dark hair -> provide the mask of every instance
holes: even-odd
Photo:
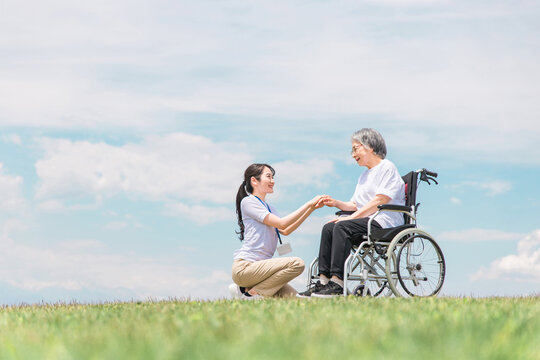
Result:
[[[244,225],[242,219],[241,206],[241,202],[243,198],[247,196],[253,192],[253,188],[251,184],[251,178],[254,177],[260,182],[261,175],[265,167],[269,168],[273,175],[275,174],[275,170],[271,166],[267,164],[254,163],[247,168],[244,173],[244,179],[238,190],[236,198],[236,211],[238,218],[238,224],[240,228],[240,231],[235,233],[239,234],[241,242],[244,238]]]

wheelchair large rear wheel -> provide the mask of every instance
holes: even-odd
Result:
[[[433,238],[427,233],[418,229],[408,229],[399,233],[392,241],[387,252],[387,256],[394,256],[396,260],[391,262],[387,261],[386,268],[387,277],[394,280],[388,284],[396,296],[405,297],[424,297],[437,295],[440,291],[444,281],[446,268],[444,258],[441,249]]]
[[[397,260],[398,278],[401,286],[409,296],[416,296],[423,297],[432,296],[438,294],[443,284],[445,275],[445,263],[444,258],[439,246],[431,237],[420,234],[414,234],[405,241],[398,251]]]

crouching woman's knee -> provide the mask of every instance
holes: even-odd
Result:
[[[291,257],[290,264],[291,269],[299,275],[304,271],[305,266],[304,262],[301,258],[297,257]]]

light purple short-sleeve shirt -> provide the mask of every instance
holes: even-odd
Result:
[[[234,259],[241,259],[249,261],[255,261],[264,260],[272,258],[277,247],[278,237],[275,228],[264,224],[263,221],[270,212],[262,202],[258,200],[255,196],[250,195],[241,200],[241,206],[242,218],[244,225],[244,237],[241,248],[234,252]],[[273,214],[278,215],[274,207],[269,205],[270,209]]]

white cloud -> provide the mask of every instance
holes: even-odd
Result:
[[[455,231],[443,232],[438,234],[437,240],[447,241],[470,242],[478,242],[501,241],[516,241],[525,235],[522,233],[507,232],[499,230],[493,229],[486,229],[474,228],[472,229],[461,230]]]
[[[492,262],[487,268],[483,267],[473,274],[471,280],[494,279],[524,282],[531,282],[540,283],[540,230],[535,230],[520,240],[517,245],[517,254],[513,254],[505,256]]]
[[[221,221],[231,221],[234,223],[236,220],[236,215],[234,211],[225,207],[210,207],[198,205],[191,206],[181,203],[166,204],[166,209],[171,215],[189,219],[200,225],[204,225]]]
[[[130,143],[119,146],[110,145],[102,142],[98,143],[45,138],[41,142],[46,155],[36,163],[36,171],[39,178],[36,197],[50,208],[59,207],[58,201],[65,199],[79,199],[85,196],[96,197],[99,204],[99,196],[109,197],[122,193],[129,196],[140,196],[146,199],[159,201],[181,199],[188,199],[195,202],[206,201],[219,204],[229,202],[241,181],[244,168],[251,163],[251,156],[247,154],[241,146],[214,142],[206,138],[183,133],[175,133],[161,136],[147,136],[142,143]]]
[[[121,194],[130,197],[141,197],[146,200],[165,202],[168,214],[189,218],[200,224],[235,218],[234,211],[219,205],[230,204],[241,182],[244,170],[252,161],[252,156],[243,144],[216,143],[208,138],[182,133],[148,136],[141,142],[115,146],[104,143],[45,138],[40,141],[45,155],[36,162],[36,172],[39,179],[36,194],[40,209],[50,211],[95,209],[101,206],[104,199]],[[286,188],[297,185],[310,186],[325,186],[334,171],[333,161],[325,160],[310,160],[301,162],[286,161],[275,164],[281,196],[286,193]]]
[[[451,203],[456,205],[460,205],[462,202],[462,200],[458,198],[454,197],[451,197],[450,200]]]
[[[475,3],[428,0],[386,0],[366,2],[347,1],[338,6],[329,2],[314,2],[307,7],[282,0],[270,4],[239,1],[234,4],[209,2],[138,1],[136,7],[123,1],[80,3],[54,0],[35,4],[35,14],[29,14],[23,3],[12,2],[3,9],[8,16],[0,34],[0,43],[6,50],[0,73],[4,80],[0,86],[0,125],[96,129],[111,127],[130,128],[171,128],[178,113],[203,112],[254,116],[269,115],[275,123],[297,117],[315,121],[371,114],[390,119],[390,128],[405,122],[418,139],[424,137],[432,152],[455,153],[465,159],[470,157],[513,162],[539,162],[536,140],[540,134],[540,125],[536,120],[540,111],[535,95],[539,92],[540,76],[537,51],[524,45],[536,38],[537,29],[520,20],[537,10],[534,4]],[[477,22],[498,20],[500,26],[481,27],[471,35],[460,30]],[[402,149],[421,146],[409,137],[403,137]],[[386,28],[384,35],[370,27],[371,22]],[[432,125],[442,130],[440,136],[431,136]],[[505,26],[520,21],[522,28]],[[404,12],[401,4],[414,6]],[[411,23],[411,31],[401,31]],[[382,10],[373,3],[385,4]],[[414,31],[420,25],[424,31]]]
[[[481,182],[477,181],[465,181],[454,185],[450,187],[457,189],[468,188],[468,189],[472,188],[479,189],[485,191],[488,196],[493,196],[500,195],[509,191],[512,189],[512,183],[508,181],[502,180],[492,180],[488,181]]]
[[[127,222],[123,221],[112,221],[114,222],[109,222],[105,224],[104,228],[108,230],[121,230],[127,227],[128,227],[129,224]]]
[[[21,231],[26,230],[28,229],[28,225],[20,219],[13,218],[3,222],[2,227],[2,235],[1,239],[6,239],[8,238],[10,233],[14,231]]]
[[[29,246],[11,239],[8,232],[13,229],[13,224],[4,224],[2,237],[0,241],[0,278],[14,287],[34,293],[40,293],[47,289],[62,289],[71,291],[96,290],[109,295],[106,300],[160,298],[175,297],[214,298],[226,295],[225,288],[231,281],[229,273],[219,270],[207,270],[197,267],[183,266],[180,253],[173,256],[152,257],[136,255],[132,253],[112,253],[110,249],[102,243],[94,240],[71,241],[66,243],[43,246]],[[82,302],[86,299],[76,299]]]
[[[92,202],[88,203],[81,203],[73,205],[66,205],[61,201],[54,199],[39,202],[36,207],[41,210],[50,212],[67,211],[93,210],[99,209],[102,205],[103,199],[101,195],[96,195]]]
[[[9,143],[17,145],[22,145],[22,141],[19,135],[15,134],[5,134],[0,137],[0,140],[5,143]]]
[[[289,161],[289,160],[276,163],[272,165],[276,171],[276,181],[278,185],[286,187],[296,185],[314,185],[320,187],[326,186],[334,173],[334,166],[333,162],[329,160],[312,159],[302,162]]]
[[[405,7],[413,5],[423,5],[440,4],[444,4],[448,2],[448,0],[367,0],[367,2],[372,3],[378,5],[387,5]]]
[[[498,180],[500,181],[493,181],[485,183],[475,184],[473,182],[472,186],[476,186],[480,188],[488,191],[488,196],[493,196],[505,193],[512,189],[512,185],[510,182],[506,181],[502,181]]]
[[[22,194],[21,187],[24,179],[20,176],[12,176],[5,173],[2,162],[0,164],[0,199],[2,199],[0,202],[0,212],[14,212],[22,211],[26,205],[26,202]]]
[[[110,219],[103,227],[104,229],[113,231],[117,231],[125,229],[129,227],[134,228],[144,228],[145,226],[138,221],[136,217],[131,214],[125,214],[121,215],[113,211],[108,210],[103,213],[103,215]],[[65,210],[69,209],[66,206],[57,210]],[[73,210],[73,208],[69,208]]]

